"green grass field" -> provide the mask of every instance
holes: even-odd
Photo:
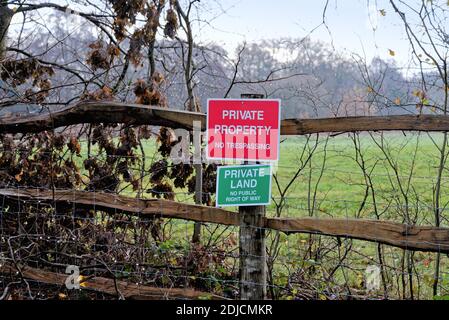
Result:
[[[317,141],[315,136],[308,140],[304,137],[284,137],[281,145],[280,162],[273,168],[282,192],[298,171],[299,173],[285,195],[285,205],[280,213],[281,217],[363,218],[415,223],[419,225],[434,225],[434,188],[437,178],[439,162],[439,150],[443,143],[443,134],[403,133],[384,133],[382,140],[380,134],[361,134],[356,144],[361,153],[357,154],[353,135],[344,134],[333,137],[321,136]],[[377,244],[356,240],[345,242],[342,247],[336,247],[337,240],[333,237],[317,237],[305,234],[284,235],[280,234],[281,249],[275,267],[276,283],[281,286],[287,286],[288,276],[296,270],[313,267],[315,280],[319,282],[336,264],[342,249],[351,245],[355,251],[347,257],[348,270],[338,268],[333,279],[338,283],[347,283],[354,288],[363,288],[361,281],[365,267],[378,263]],[[431,285],[433,280],[432,253],[417,252],[412,255],[415,266],[415,280],[414,285],[422,298],[432,298]],[[384,245],[384,262],[389,268],[392,296],[401,296],[401,289],[399,282],[401,261],[404,250]],[[176,220],[171,221],[169,248],[175,248],[181,241],[187,246],[193,229],[193,223]],[[317,244],[324,248],[333,248],[318,260],[309,256],[305,258],[310,239],[314,239],[314,249]],[[158,158],[155,140],[147,140],[144,145],[147,167]],[[446,167],[442,174],[441,205],[444,210],[449,200],[447,189],[449,176]],[[280,193],[274,180],[272,190],[274,200],[268,208],[268,216],[276,215],[276,202],[280,201]],[[443,258],[441,267],[442,285],[449,285],[449,277],[446,258]],[[193,197],[184,190],[176,189],[176,201],[193,202]],[[369,188],[366,198],[367,185],[362,171],[357,161],[361,162],[362,155],[365,169],[369,174],[374,193]],[[232,228],[221,234],[217,231],[207,234],[224,238],[232,235],[237,237],[238,228]],[[446,211],[442,210],[442,225],[447,225]],[[267,243],[271,244],[275,233],[270,233]],[[124,194],[135,195],[131,188],[127,188]],[[145,179],[146,189],[149,179]]]
[[[362,170],[357,162],[355,145],[351,135],[347,134],[329,138],[323,137],[309,162],[302,171],[287,195],[287,206],[281,215],[289,217],[302,217],[306,216],[342,218],[361,218],[376,219],[375,204],[380,219],[401,222],[409,222],[421,225],[434,225],[434,189],[437,178],[440,154],[439,150],[443,143],[443,134],[439,133],[432,134],[418,133],[404,135],[400,133],[385,133],[382,146],[380,134],[361,135],[358,145],[364,160],[366,169],[370,174],[375,192],[375,198],[370,192],[365,201],[366,184]],[[307,142],[302,136],[286,139],[282,144],[280,162],[276,173],[279,177],[280,185],[285,187],[301,164],[301,155]],[[377,259],[376,244],[353,240],[353,247],[358,253],[349,256],[351,271],[345,276],[354,287],[358,287],[365,268],[376,263]],[[414,283],[414,288],[420,287],[421,297],[431,298],[432,294],[430,289],[433,279],[433,253],[415,252],[413,256],[417,274]],[[299,255],[302,250],[292,250],[292,243],[298,247],[308,236],[303,234],[295,236],[281,236],[287,248],[283,248],[281,256],[286,256],[295,261],[292,251]],[[401,264],[402,250],[384,245],[384,261],[393,270]],[[440,204],[445,210],[449,200],[447,168],[443,171]],[[442,285],[446,287],[449,282],[447,260],[443,258],[441,266]],[[442,224],[447,226],[446,211],[442,210]],[[344,274],[338,271],[337,279],[344,283]],[[270,213],[274,214],[275,206],[270,205]],[[278,192],[273,188],[274,197],[278,196]],[[401,296],[398,284],[396,295]],[[400,278],[396,270],[393,277]]]
[[[285,194],[287,205],[282,214],[286,216],[314,216],[353,217],[374,218],[372,193],[366,198],[364,209],[360,209],[366,190],[366,185],[363,173],[356,160],[356,151],[352,137],[345,134],[334,137],[320,137],[317,141],[314,137],[307,141],[305,137],[283,137],[280,154],[280,161],[274,165],[274,171],[282,192],[300,168],[300,172]],[[428,214],[432,211],[434,187],[437,177],[439,161],[439,149],[444,141],[441,133],[428,134],[424,133],[410,133],[406,135],[395,133],[384,133],[383,148],[390,158],[391,164],[386,160],[386,156],[375,142],[381,143],[380,135],[361,135],[358,143],[365,162],[366,171],[370,173],[378,208],[388,208],[384,214],[386,218],[399,219],[395,214],[415,211],[420,207],[420,214],[417,221],[432,224],[432,219]],[[147,170],[158,157],[155,139],[144,141]],[[446,191],[449,179],[448,171],[444,168],[442,182],[442,202],[444,206],[449,199],[449,195]],[[192,196],[185,194],[185,190],[177,189],[176,200],[181,201],[192,201]],[[273,179],[272,194],[277,201],[281,197],[276,183]],[[76,159],[81,168],[86,153],[86,145],[82,144],[82,157]],[[267,209],[273,214],[276,207],[274,203]],[[133,194],[131,188],[125,188],[124,193]],[[316,143],[318,143],[308,162],[307,160]],[[398,178],[393,169],[394,165],[397,169]],[[149,187],[147,178],[144,185]],[[94,155],[97,148],[92,148]],[[404,193],[407,198],[407,207]]]
[[[439,152],[437,146],[441,147],[443,140],[442,134],[416,134],[385,133],[383,149],[390,159],[390,163],[374,139],[381,145],[380,135],[361,135],[358,146],[365,161],[366,171],[370,173],[378,207],[383,209],[388,208],[384,214],[387,219],[400,219],[397,214],[404,215],[411,214],[420,207],[418,221],[433,223],[429,216],[433,201],[433,190],[438,172]],[[287,194],[289,205],[299,210],[290,210],[289,215],[302,214],[320,216],[375,218],[372,195],[368,196],[364,209],[359,212],[366,189],[366,185],[363,173],[356,160],[356,151],[353,140],[347,134],[327,139],[322,137],[311,159]],[[285,186],[301,165],[301,155],[306,143],[305,138],[297,137],[285,140],[281,145],[281,154],[277,173],[281,186]],[[448,179],[447,170],[443,170],[442,205],[449,200],[446,190]],[[309,199],[315,195],[315,209],[312,213]],[[273,187],[273,196],[279,196],[277,190]],[[398,171],[397,177],[392,167]]]
[[[300,216],[376,218],[374,211],[372,193],[366,198],[364,207],[360,209],[366,190],[366,185],[363,173],[356,160],[356,150],[352,136],[346,134],[333,137],[320,137],[318,141],[314,138],[308,140],[304,137],[285,137],[281,145],[280,160],[273,168],[282,192],[301,167],[299,175],[293,182],[285,195],[287,204],[281,215],[292,217]],[[370,175],[375,194],[375,200],[379,213],[386,219],[402,220],[403,216],[410,215],[410,219],[415,218],[413,213],[420,212],[415,222],[433,224],[432,212],[434,188],[438,172],[439,158],[439,149],[443,141],[442,134],[411,133],[406,134],[396,133],[385,133],[382,142],[380,134],[368,135],[361,135],[358,141],[358,147],[363,157],[365,169]],[[155,140],[150,140],[145,143],[145,151],[148,165],[157,158]],[[449,176],[444,168],[442,182],[442,202],[444,206],[449,199],[449,195],[446,191]],[[193,197],[184,194],[185,190],[176,190],[178,201],[191,201]],[[272,191],[274,199],[279,200],[280,195],[277,185],[273,179]],[[276,207],[274,203],[268,208],[270,214],[274,214]],[[305,162],[316,143],[317,145],[311,156],[309,161]],[[379,144],[383,143],[385,155],[375,141]],[[396,177],[393,167],[398,171]],[[386,159],[386,154],[390,159],[391,163]]]

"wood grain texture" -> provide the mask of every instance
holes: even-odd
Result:
[[[449,229],[429,226],[414,226],[387,221],[359,219],[328,219],[316,218],[284,219],[272,218],[267,220],[266,224],[267,228],[283,231],[288,234],[294,232],[319,234],[357,239],[374,242],[387,244],[393,246],[411,250],[449,253]]]
[[[265,206],[239,206],[239,214],[241,221],[239,231],[239,250],[240,264],[239,268],[240,280],[240,299],[245,300],[262,300],[266,299],[267,293],[267,271],[266,248],[266,241],[265,216],[266,210]],[[256,225],[262,225],[264,228],[255,228]]]
[[[408,130],[413,131],[449,131],[449,117],[442,115],[393,115],[391,116],[375,116],[353,117],[322,118],[320,119],[287,119],[282,121],[281,132],[282,135],[300,135],[324,132],[332,133],[341,132],[370,131]]]
[[[0,189],[0,197],[4,196],[13,201],[18,199],[27,200],[38,201],[56,205],[73,204],[80,208],[85,207],[89,209],[95,209],[112,214],[121,212],[141,216],[149,216],[165,218],[175,218],[193,221],[214,223],[226,225],[239,225],[239,217],[237,213],[217,208],[159,199],[138,199],[125,196],[108,193],[71,190],[55,190],[54,197],[52,190],[24,189]]]
[[[180,128],[191,129],[193,125],[193,121],[198,121],[205,122],[205,115],[200,113],[181,111],[158,107],[134,104],[127,104],[109,101],[97,102],[81,102],[75,105],[66,107],[51,113],[45,112],[41,114],[18,115],[14,114],[0,117],[0,133],[12,133],[39,132],[58,128],[76,124],[91,123],[105,123],[109,124],[122,123],[133,125],[146,125],[165,126],[175,128]]]
[[[202,113],[183,111],[152,106],[105,101],[82,102],[59,110],[52,113],[48,113],[24,115],[7,115],[0,117],[0,133],[15,133],[38,132],[59,128],[71,125],[86,123],[103,123],[110,124],[123,123],[133,125],[147,125],[164,126],[175,128],[193,129],[193,121],[200,121],[202,130],[206,130],[206,115]],[[325,132],[334,133],[340,132],[398,130],[425,131],[449,131],[449,116],[439,115],[394,115],[388,116],[343,117],[312,119],[286,119],[281,121],[281,135],[301,135]]]
[[[80,289],[97,291],[119,297],[135,299],[224,299],[221,297],[210,293],[197,291],[192,289],[178,288],[171,288],[153,287],[145,285],[138,285],[134,283],[102,277],[87,277],[80,282]],[[65,287],[65,281],[69,275],[57,273],[41,269],[34,268],[26,266],[19,266],[21,275],[26,279],[32,280],[43,283]],[[4,264],[0,266],[0,272],[6,274],[10,273],[15,275],[18,269],[10,264]]]
[[[404,224],[387,221],[356,219],[288,218],[262,218],[258,223],[257,227],[281,231],[287,234],[294,233],[310,233],[349,238],[381,243],[410,250],[449,253],[449,228],[426,226],[411,226]],[[74,204],[78,207],[101,210],[111,214],[122,212],[139,216],[149,216],[180,219],[207,223],[240,226],[241,218],[237,213],[217,208],[157,199],[144,200],[119,195],[70,190],[55,190],[54,199],[51,190],[23,189],[0,189],[0,197],[4,197],[6,205],[9,201],[38,201],[52,205]]]

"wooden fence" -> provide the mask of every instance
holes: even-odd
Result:
[[[204,130],[206,114],[172,110],[158,107],[112,102],[83,102],[54,112],[21,116],[12,115],[0,117],[0,133],[18,133],[39,132],[81,123],[122,123],[130,125],[152,125],[191,129],[194,121],[200,121]],[[309,233],[348,238],[380,243],[410,250],[449,253],[449,228],[410,225],[378,220],[352,219],[298,218],[273,218],[263,217],[254,227],[280,231],[287,234],[296,233]],[[137,216],[148,216],[188,220],[199,222],[238,226],[241,222],[238,213],[216,208],[157,199],[143,200],[120,195],[71,190],[5,189],[0,189],[0,196],[9,201],[39,201],[57,205],[73,204],[90,209],[96,209],[113,214],[120,212]],[[394,116],[350,117],[315,119],[286,119],[281,122],[281,135],[300,135],[324,132],[338,133],[343,132],[397,130],[428,131],[449,131],[449,116],[437,115],[400,115]],[[49,274],[47,283],[60,282],[59,274]],[[157,288],[146,288],[150,295],[156,295]],[[198,297],[203,293],[189,292],[185,296]],[[32,269],[27,269],[31,279],[35,274]],[[132,295],[134,291],[125,289],[127,295]],[[99,279],[99,283],[110,283],[104,279]],[[93,288],[102,288],[93,284]],[[121,284],[122,288],[127,288],[125,284]],[[176,291],[175,295],[183,293]]]
[[[40,114],[22,115],[14,115],[0,117],[0,133],[16,133],[39,132],[76,124],[89,123],[125,123],[131,125],[146,125],[165,126],[173,128],[179,128],[192,129],[194,120],[202,123],[202,130],[206,129],[206,115],[202,113],[181,111],[158,107],[114,102],[82,102],[73,106],[69,106],[52,113],[45,112]],[[449,116],[437,115],[395,115],[391,116],[368,116],[310,119],[286,119],[281,121],[281,135],[301,135],[325,132],[333,133],[344,132],[367,131],[405,130],[418,131],[449,131]]]
[[[81,208],[94,209],[112,214],[121,213],[137,216],[146,216],[187,220],[192,221],[225,225],[239,226],[241,216],[236,212],[228,211],[223,209],[159,199],[139,199],[108,193],[68,190],[6,189],[0,189],[0,196],[5,197],[7,201],[28,200],[51,204],[56,206],[70,204]],[[311,218],[273,218],[263,217],[254,227],[281,231],[287,234],[298,233],[309,233],[356,239],[381,243],[410,250],[414,250],[449,253],[449,228],[441,228],[429,226],[421,226],[409,225],[386,221],[359,219]]]

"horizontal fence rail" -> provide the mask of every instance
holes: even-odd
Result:
[[[449,131],[449,116],[439,115],[393,115],[389,116],[361,116],[309,119],[291,119],[283,120],[281,126],[281,135],[300,135],[326,132],[330,133],[364,131],[393,131],[397,130],[420,131]]]
[[[3,196],[6,204],[11,201],[36,201],[56,206],[73,205],[106,212],[110,214],[125,213],[130,215],[180,219],[199,222],[239,226],[241,217],[237,213],[222,209],[159,199],[138,199],[120,195],[106,193],[70,190],[6,189],[0,189],[0,196]],[[410,225],[387,221],[359,219],[315,218],[262,218],[254,227],[265,228],[286,233],[304,233],[317,234],[355,239],[385,244],[409,250],[449,253],[449,228]]]
[[[57,190],[0,188],[0,195],[4,207],[26,202],[49,205],[56,210],[74,207],[100,211],[111,215],[122,213],[141,218],[145,217],[179,219],[197,222],[241,227],[242,216],[235,212],[218,208],[159,199],[141,199],[109,193],[74,190]],[[181,128],[191,130],[199,121],[202,130],[206,130],[206,114],[176,110],[158,107],[109,101],[86,101],[51,112],[44,111],[38,114],[6,114],[0,117],[0,134],[11,133],[36,133],[74,125],[90,123],[163,126],[173,128]],[[260,217],[251,227],[270,230],[287,234],[298,233],[314,234],[379,243],[407,250],[444,253],[449,255],[449,228],[441,227],[409,225],[392,221],[359,219],[323,218],[278,218]],[[286,119],[281,121],[281,134],[294,136],[318,133],[336,133],[366,131],[449,131],[449,116],[439,115],[394,115],[388,116],[339,117],[335,118],[303,119]],[[219,299],[224,297],[190,289],[152,287],[110,278],[91,276],[83,282],[83,288],[121,297],[139,299],[176,298],[197,299],[205,297],[211,299]],[[0,267],[0,273],[19,273],[22,278],[52,285],[62,285],[68,275],[23,265],[3,263]],[[7,210],[1,214],[9,214]]]
[[[0,117],[0,133],[17,133],[38,132],[55,129],[71,125],[87,123],[104,123],[108,124],[125,123],[131,125],[144,125],[165,126],[173,128],[179,128],[192,129],[194,120],[201,122],[202,129],[206,130],[206,115],[202,113],[176,110],[152,106],[107,101],[81,102],[50,113],[46,112],[39,114],[4,115]],[[286,119],[281,121],[281,135],[301,135],[325,132],[334,133],[344,132],[367,131],[407,130],[414,131],[449,131],[449,116],[439,115],[394,115],[390,116],[372,116],[305,119]]]
[[[106,102],[81,102],[75,105],[66,107],[53,112],[48,112],[44,111],[39,114],[17,114],[0,116],[0,133],[6,133],[39,132],[63,127],[71,125],[87,123],[102,123],[111,124],[124,123],[134,125],[144,125],[165,126],[175,128],[180,128],[191,129],[193,125],[193,121],[205,121],[205,114],[185,111],[178,111],[161,107],[132,104],[127,104],[116,102]]]
[[[125,298],[140,300],[165,299],[211,299],[216,300],[224,298],[210,293],[190,289],[154,287],[150,286],[137,284],[109,278],[94,276],[96,277],[87,277],[80,282],[80,289],[90,290]],[[64,286],[65,282],[67,278],[67,274],[57,273],[27,266],[14,266],[10,264],[2,264],[0,267],[0,273],[13,274],[20,273],[21,277],[38,282],[53,285]]]

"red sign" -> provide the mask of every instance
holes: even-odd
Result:
[[[213,160],[244,160],[277,161],[279,157],[280,123],[280,100],[256,99],[209,99],[207,107],[207,158]]]

